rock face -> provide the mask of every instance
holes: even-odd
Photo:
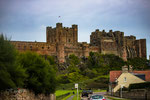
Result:
[[[36,95],[32,92],[28,90],[24,89],[21,89],[17,90],[11,90],[0,92],[0,100],[56,100],[56,98],[54,94],[52,94],[45,96],[44,94]]]
[[[146,58],[146,39],[142,39],[136,40],[136,37],[131,35],[132,36],[124,36],[124,33],[119,31],[114,31],[114,33],[111,29],[109,32],[105,32],[105,30],[101,31],[100,32],[97,28],[94,32],[91,33],[90,38],[90,43],[82,42],[83,43],[78,42],[78,26],[76,25],[72,25],[72,27],[63,27],[62,23],[57,23],[55,28],[49,27],[46,28],[46,42],[31,42],[15,41],[11,41],[12,45],[13,43],[17,49],[21,52],[27,51],[28,50],[39,53],[39,54],[44,55],[49,55],[57,57],[59,62],[61,63],[65,62],[65,58],[69,56],[70,54],[74,54],[79,57],[85,56],[85,57],[89,56],[89,52],[99,52],[103,54],[114,54],[119,56],[123,58],[124,59],[136,57],[142,57]]]

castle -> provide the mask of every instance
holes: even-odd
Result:
[[[78,26],[76,25],[72,25],[72,27],[63,27],[62,23],[57,23],[55,28],[49,27],[46,28],[46,42],[35,42],[15,41],[11,41],[11,42],[20,52],[29,51],[37,52],[38,54],[45,55],[45,56],[48,55],[57,57],[58,61],[61,63],[65,62],[65,58],[69,56],[70,54],[74,54],[79,57],[81,57],[85,56],[85,57],[89,56],[89,52],[99,52],[103,54],[113,54],[117,55],[125,60],[128,58],[138,57],[142,57],[146,58],[146,39],[142,39],[136,40],[136,37],[131,35],[132,36],[124,36],[124,32],[116,31],[113,32],[111,29],[109,32],[105,32],[105,30],[101,31],[100,32],[97,28],[94,32],[91,33],[90,38],[90,43],[82,42],[78,42]]]

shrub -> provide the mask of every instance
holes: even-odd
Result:
[[[130,84],[129,86],[129,90],[134,89],[150,89],[150,82],[143,82],[145,83],[140,83]]]
[[[0,37],[0,90],[3,90],[11,88],[22,87],[24,85],[24,81],[27,75],[25,73],[25,69],[18,63],[17,58],[18,54],[15,48],[14,47],[7,38],[2,35],[4,34],[1,34]]]

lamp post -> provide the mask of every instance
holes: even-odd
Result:
[[[121,84],[121,86],[120,90],[121,88],[120,92],[120,96],[122,99],[122,89],[124,85]]]
[[[77,100],[78,100],[78,83],[76,83],[75,86],[76,89],[77,87]]]

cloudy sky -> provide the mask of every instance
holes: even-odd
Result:
[[[46,41],[46,29],[45,31],[46,26],[50,26],[55,27],[56,22],[62,22],[64,27],[69,27],[73,24],[77,24],[79,29],[79,33],[78,37],[80,42],[85,41],[89,42],[90,40],[90,36],[91,32],[97,29],[109,31],[111,29],[114,31],[118,30],[121,31],[125,32],[125,35],[135,35],[138,39],[142,38],[146,38],[147,40],[147,54],[150,55],[150,0],[0,0],[0,32],[2,32],[12,39],[12,40],[31,41]],[[59,19],[58,16],[62,16]]]

